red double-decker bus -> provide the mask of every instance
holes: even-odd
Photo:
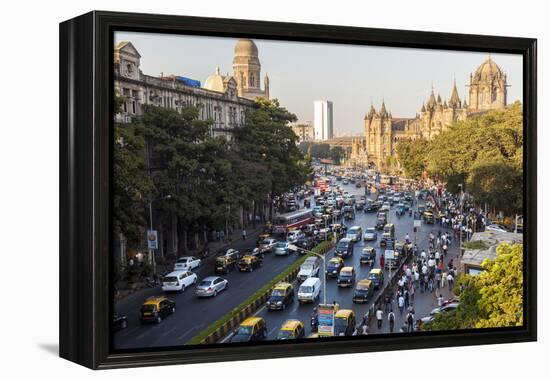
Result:
[[[273,232],[277,234],[287,234],[291,230],[297,229],[303,226],[308,224],[312,224],[314,220],[313,214],[311,209],[305,209],[296,211],[279,215],[275,217],[275,221],[273,229]]]

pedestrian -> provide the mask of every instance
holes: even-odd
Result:
[[[449,287],[450,292],[453,292],[454,277],[453,276],[449,271],[449,274],[447,276],[447,280]]]
[[[381,255],[380,258],[380,266],[383,270],[384,268],[385,260],[384,255]]]
[[[415,271],[414,274],[414,287],[418,287],[419,285],[420,275],[418,271]]]
[[[437,296],[437,301],[438,307],[442,307],[444,299],[443,298],[442,294],[440,293],[438,297]]]
[[[403,311],[405,306],[405,299],[403,295],[400,295],[398,299],[398,308],[399,306],[400,315],[403,315]]]
[[[243,227],[242,234],[242,239],[245,240],[246,240],[246,231]]]
[[[222,242],[225,241],[225,234],[224,230],[221,230],[220,233],[220,239]]]
[[[413,332],[414,330],[414,316],[410,311],[407,315],[406,319],[407,323],[407,332]]]
[[[441,277],[441,288],[445,288],[446,283],[447,279],[447,272],[443,272],[442,276]]]
[[[403,295],[404,299],[404,305],[406,309],[409,305],[409,292],[406,288]]]
[[[392,308],[389,313],[388,316],[389,325],[390,329],[390,332],[393,332],[394,328],[395,320],[395,315]]]
[[[383,318],[383,312],[380,307],[379,305],[378,308],[376,312],[376,316],[377,320],[378,329],[380,329],[382,328]]]

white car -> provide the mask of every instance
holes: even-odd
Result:
[[[175,291],[180,291],[182,292],[188,287],[195,284],[197,281],[197,276],[195,273],[188,271],[175,271],[168,274],[163,278],[162,283],[162,290],[166,292]]]
[[[363,240],[366,241],[376,241],[377,239],[377,232],[375,228],[369,227],[370,228],[366,228],[364,233]]]
[[[502,226],[498,224],[492,224],[488,226],[487,225],[485,229],[489,231],[504,232],[508,232],[508,230]]]
[[[435,308],[431,311],[429,316],[422,318],[421,319],[423,323],[427,323],[432,322],[437,314],[441,313],[445,313],[454,310],[458,307],[459,303],[451,303],[444,306]]]
[[[197,268],[201,266],[201,260],[198,258],[190,256],[186,256],[184,257],[180,257],[176,262],[174,266],[174,271],[190,271]]]
[[[305,237],[305,234],[302,232],[298,230],[293,230],[295,231],[290,231],[287,236],[287,241],[290,243],[294,243],[298,241],[301,238]]]

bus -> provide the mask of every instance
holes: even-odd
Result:
[[[320,189],[320,193],[323,194],[327,191],[328,187],[327,181],[323,179],[319,179],[315,181],[315,187]]]
[[[304,209],[296,211],[279,215],[275,217],[275,221],[273,231],[276,234],[287,234],[291,230],[297,229],[303,226],[308,224],[312,224],[314,221],[313,213],[311,209]]]

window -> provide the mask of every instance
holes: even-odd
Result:
[[[132,103],[132,113],[135,114],[136,112],[136,103],[134,100]]]

